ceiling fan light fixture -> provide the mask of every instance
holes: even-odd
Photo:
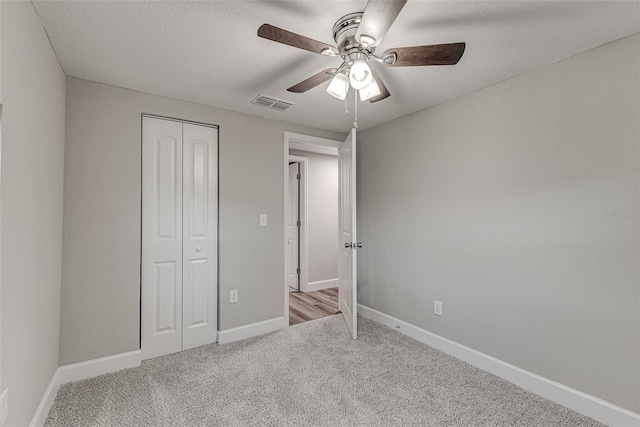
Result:
[[[370,67],[366,63],[364,60],[358,59],[352,63],[349,74],[349,81],[351,85],[354,89],[359,90],[363,89],[369,85],[373,79]]]
[[[327,93],[336,98],[341,100],[345,99],[348,91],[349,85],[349,79],[346,75],[341,73],[337,73],[333,78],[330,83],[327,89]]]
[[[363,89],[359,90],[360,100],[363,101],[369,100],[369,99],[377,96],[381,94],[380,88],[379,87],[377,83],[374,78],[374,80],[372,80],[370,84]]]

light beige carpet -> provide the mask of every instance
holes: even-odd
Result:
[[[521,389],[516,386],[374,322],[360,318],[359,340],[352,340],[341,317],[337,315],[291,327],[282,331],[222,346],[215,344],[143,362],[142,366],[62,386],[46,421],[47,426],[405,426],[596,426],[598,422]]]

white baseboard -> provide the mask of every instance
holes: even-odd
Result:
[[[526,390],[585,415],[605,424],[612,426],[636,427],[640,426],[640,415],[580,391],[530,372],[480,352],[383,313],[358,303],[358,313],[367,318],[387,326],[430,346],[504,379]]]
[[[73,364],[59,367],[60,385],[68,383],[94,377],[128,368],[133,368],[141,365],[142,355],[140,350],[133,351]]]
[[[268,333],[283,329],[285,322],[284,316],[276,318],[251,324],[226,330],[218,332],[218,343],[222,345],[236,341]]]
[[[117,371],[128,368],[140,366],[142,357],[140,350],[129,352],[59,367],[55,372],[30,423],[30,427],[36,427],[43,426],[61,385],[71,382],[78,381]]]
[[[338,278],[326,280],[311,282],[307,284],[307,292],[315,291],[320,290],[338,287],[339,285],[339,277]]]
[[[60,386],[59,377],[59,367],[55,372],[31,420],[29,427],[39,427],[44,426],[44,424],[51,408]]]

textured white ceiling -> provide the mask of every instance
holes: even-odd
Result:
[[[353,100],[350,96],[350,117],[343,116],[344,104],[325,93],[327,82],[303,94],[288,93],[285,89],[324,69],[340,65],[340,59],[326,57],[259,38],[255,35],[260,24],[268,23],[333,45],[331,30],[336,20],[347,13],[364,10],[367,1],[283,1],[137,2],[103,1],[80,2],[36,1],[35,5],[64,70],[68,75],[170,97],[335,131],[347,132],[353,121]],[[429,1],[409,0],[377,50],[381,54],[386,48],[465,41],[466,52],[457,66],[390,68],[375,64],[392,97],[377,103],[359,103],[359,125],[364,129],[454,98],[640,31],[640,1]],[[259,93],[297,103],[284,113],[248,104]]]

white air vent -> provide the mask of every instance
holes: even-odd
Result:
[[[296,104],[290,102],[271,97],[266,96],[259,93],[251,102],[251,104],[269,108],[278,111],[283,111]]]

